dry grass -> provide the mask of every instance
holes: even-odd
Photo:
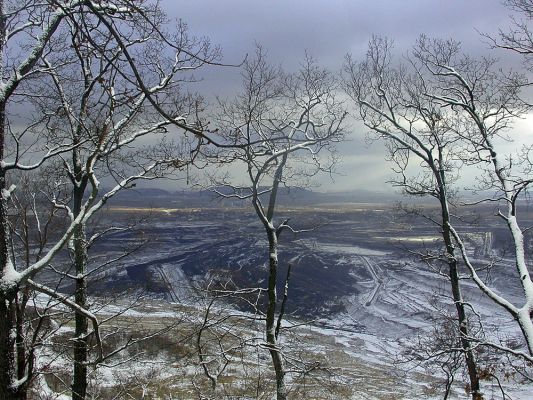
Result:
[[[239,339],[246,337],[261,337],[262,323],[244,318],[232,318],[228,324],[219,326],[209,338],[214,338],[216,334],[226,333],[225,346],[234,348],[227,353],[231,361],[219,378],[217,385],[214,390],[199,364],[195,346],[197,327],[196,322],[201,315],[199,310],[192,307],[174,306],[175,317],[153,315],[162,311],[162,306],[154,302],[144,302],[135,311],[134,316],[127,313],[114,319],[102,329],[103,336],[116,332],[105,339],[105,351],[111,351],[129,340],[134,340],[159,332],[156,336],[132,345],[108,362],[113,368],[102,367],[92,371],[91,392],[94,398],[111,399],[271,399],[275,384],[268,352],[256,346],[239,347]],[[303,327],[285,336],[287,354],[291,357],[314,365],[314,371],[308,374],[290,374],[290,399],[372,399],[383,400],[402,399],[413,392],[402,376],[390,365],[366,361],[355,354],[360,351],[364,356],[365,348],[362,341],[355,339],[348,343],[338,344],[335,337]],[[45,377],[50,388],[58,392],[67,391],[70,380],[69,361],[71,332],[63,332],[54,336],[50,348],[52,354],[63,354]],[[427,395],[436,389],[430,386],[419,393]],[[145,315],[141,317],[135,316],[141,310]],[[64,321],[68,326],[72,322]]]

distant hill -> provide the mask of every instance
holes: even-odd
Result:
[[[191,207],[211,208],[237,206],[241,207],[247,204],[247,200],[231,199],[225,199],[208,190],[188,190],[170,191],[161,189],[143,188],[133,188],[119,193],[113,199],[113,205],[136,207],[166,207],[170,208]],[[393,203],[402,199],[401,194],[376,192],[363,189],[359,190],[340,192],[319,192],[304,188],[281,188],[278,195],[278,204],[285,206],[303,206],[326,205],[353,203]],[[230,193],[222,188],[219,192]]]

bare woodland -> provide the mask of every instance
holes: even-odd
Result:
[[[513,139],[514,123],[531,112],[530,96],[533,1],[509,0],[506,5],[521,16],[496,36],[480,35],[480,46],[485,46],[487,57],[469,57],[455,40],[421,37],[406,54],[397,53],[390,38],[371,37],[366,55],[347,54],[341,71],[328,71],[311,54],[303,53],[297,70],[287,71],[269,61],[267,50],[258,45],[255,52],[230,65],[223,62],[221,51],[207,39],[193,36],[184,22],[170,21],[157,1],[103,0],[0,0],[1,87],[0,92],[0,399],[107,398],[96,394],[91,371],[114,365],[118,359],[164,337],[190,349],[187,357],[180,358],[180,368],[195,370],[188,398],[232,398],[223,379],[236,362],[256,396],[243,398],[349,398],[335,385],[336,363],[307,356],[299,324],[286,315],[292,264],[281,265],[284,238],[320,229],[318,221],[310,227],[278,211],[280,193],[286,189],[311,187],[319,174],[332,175],[341,160],[337,152],[355,126],[364,126],[368,139],[385,144],[394,175],[391,184],[408,197],[427,198],[437,206],[437,214],[410,210],[430,222],[442,245],[414,256],[445,279],[453,312],[445,329],[410,350],[427,365],[439,365],[446,376],[439,397],[451,398],[457,376],[465,377],[467,396],[473,400],[488,399],[488,386],[500,386],[502,399],[508,399],[494,365],[503,365],[530,382],[533,378],[533,285],[521,211],[529,202],[532,144],[507,157],[501,144]],[[172,323],[147,332],[119,325],[124,313],[135,306],[137,298],[93,300],[87,291],[93,277],[119,269],[121,259],[136,256],[133,247],[102,260],[91,253],[95,243],[129,227],[110,224],[97,218],[114,197],[143,181],[177,177],[181,172],[216,195],[222,205],[234,201],[245,205],[264,230],[264,264],[246,266],[263,270],[263,287],[240,287],[221,271],[192,284],[194,311],[177,313]],[[494,260],[473,257],[467,232],[462,231],[464,208],[491,203],[511,238],[512,263],[506,266],[522,290],[520,304],[502,295],[485,276]],[[484,327],[488,324],[462,294],[466,283],[472,283],[496,308],[508,313],[520,335],[518,345],[499,341]],[[206,67],[235,69],[242,77],[238,94],[209,103],[195,90],[196,81]],[[70,362],[61,392],[49,387],[43,349],[69,326],[73,329],[64,340]],[[160,398],[148,391],[141,380],[122,384],[124,390],[110,398],[134,398],[126,385],[133,385],[144,398]],[[522,70],[505,70],[495,56],[505,51],[522,60]],[[476,185],[466,189],[471,196],[462,196],[462,173],[467,169],[476,172]],[[324,391],[319,395],[304,392],[309,379]],[[235,179],[230,168],[239,169],[243,177]],[[254,357],[261,361],[251,367],[247,360]],[[115,306],[109,315],[102,303]]]

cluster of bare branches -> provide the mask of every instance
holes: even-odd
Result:
[[[119,191],[132,187],[137,181],[158,179],[200,161],[204,164],[217,163],[217,172],[208,177],[211,190],[221,197],[250,203],[265,232],[266,287],[242,289],[227,281],[206,278],[207,287],[195,290],[202,315],[195,323],[194,338],[196,359],[215,396],[231,361],[250,349],[268,351],[275,374],[277,400],[289,398],[291,377],[319,369],[318,365],[283,350],[291,325],[286,319],[292,266],[280,266],[280,242],[283,232],[301,233],[290,219],[278,218],[279,194],[289,188],[308,186],[319,173],[331,174],[338,159],[334,146],[345,138],[347,112],[340,93],[342,89],[351,98],[355,116],[363,122],[373,139],[385,142],[395,175],[393,185],[410,195],[433,197],[439,206],[439,217],[428,217],[442,235],[442,250],[423,259],[447,274],[454,313],[450,330],[436,332],[437,349],[418,356],[439,361],[446,379],[445,397],[449,394],[456,372],[463,367],[469,380],[469,392],[473,400],[482,399],[481,379],[488,376],[478,359],[481,348],[489,348],[525,365],[516,369],[522,373],[533,363],[533,285],[519,213],[522,198],[531,185],[531,147],[516,155],[503,156],[499,144],[516,119],[532,111],[523,93],[529,88],[533,46],[529,24],[533,15],[532,0],[507,0],[508,6],[524,17],[512,19],[510,29],[489,40],[494,47],[512,50],[524,58],[526,74],[503,73],[495,59],[468,57],[454,40],[433,40],[422,35],[410,53],[401,61],[394,58],[392,42],[375,36],[363,61],[347,56],[341,83],[307,53],[298,71],[290,73],[269,64],[261,46],[242,65],[242,91],[232,99],[219,99],[210,126],[203,117],[203,98],[190,92],[195,72],[207,64],[218,65],[220,53],[207,39],[193,37],[183,22],[171,24],[157,1],[115,0],[0,0],[0,398],[24,399],[39,376],[38,350],[58,329],[51,317],[66,310],[74,316],[71,398],[87,399],[89,368],[105,362],[127,346],[145,339],[128,340],[112,349],[105,349],[101,322],[87,295],[91,278],[127,256],[128,252],[98,264],[90,252],[96,241],[125,227],[95,224],[94,217]],[[523,302],[515,305],[492,287],[480,273],[490,261],[473,259],[454,206],[464,168],[479,171],[478,190],[490,195],[476,203],[491,202],[497,206],[497,215],[507,227],[513,244],[512,259],[501,259],[512,268],[523,291]],[[510,346],[482,334],[483,321],[463,295],[462,280],[470,278],[487,297],[512,316],[522,334],[524,346]],[[219,313],[218,305],[239,301],[252,308],[251,321],[264,323],[264,336],[243,337],[228,327],[243,314]],[[239,179],[224,173],[228,163],[244,172]],[[61,292],[60,286],[73,286],[72,295]],[[55,278],[42,281],[45,270]]]
[[[28,303],[33,293],[41,293],[74,312],[72,398],[83,399],[87,396],[88,368],[103,362],[118,350],[104,353],[100,323],[88,298],[89,278],[127,254],[95,266],[89,252],[96,241],[122,227],[105,226],[89,235],[95,215],[115,194],[134,185],[135,181],[157,179],[194,162],[198,156],[211,156],[212,150],[204,151],[202,145],[213,144],[222,150],[215,155],[225,161],[244,163],[251,183],[245,187],[233,186],[228,197],[249,198],[266,230],[270,245],[270,277],[267,289],[268,307],[262,315],[266,322],[266,341],[260,345],[270,351],[275,368],[280,399],[286,397],[284,362],[279,344],[290,276],[284,280],[284,294],[278,302],[277,256],[279,235],[285,230],[295,231],[287,221],[274,221],[277,195],[280,186],[291,186],[296,178],[301,186],[320,171],[330,172],[336,157],[323,157],[326,152],[333,154],[332,144],[342,139],[345,114],[335,96],[336,81],[308,55],[299,73],[286,74],[267,65],[262,51],[243,65],[244,91],[234,102],[220,101],[217,123],[224,133],[216,136],[200,118],[202,99],[190,93],[187,86],[194,81],[192,73],[206,64],[216,64],[220,53],[206,40],[191,36],[182,22],[172,29],[157,2],[115,1],[51,1],[0,2],[1,23],[2,85],[0,96],[0,189],[3,193],[0,202],[0,260],[2,267],[0,277],[0,395],[4,398],[25,398],[36,374],[35,353],[39,340],[28,341],[30,326],[36,333],[41,329],[28,322]],[[222,339],[211,328],[209,304],[197,340],[199,362],[214,385],[227,364]],[[206,359],[202,343],[206,337],[217,339],[224,362],[215,368]],[[38,276],[46,269],[56,274],[53,287],[41,282]],[[29,173],[44,177],[38,184],[29,183]],[[61,285],[73,287],[73,297],[58,290]],[[19,116],[18,110],[31,109],[29,116]],[[21,333],[14,337],[10,332],[14,329]],[[112,189],[103,190],[102,181]]]
[[[437,201],[441,212],[440,218],[427,217],[439,228],[445,249],[440,256],[426,257],[426,261],[447,263],[452,300],[457,312],[457,333],[461,346],[455,350],[463,354],[470,382],[469,387],[473,399],[481,398],[480,376],[481,372],[474,350],[481,345],[498,349],[532,362],[531,341],[533,329],[532,287],[524,241],[524,231],[518,218],[520,200],[532,181],[520,167],[529,162],[519,154],[506,157],[500,151],[502,137],[509,133],[514,121],[530,111],[530,107],[520,96],[528,83],[526,75],[502,72],[495,59],[487,57],[476,59],[462,53],[460,44],[452,40],[436,40],[421,36],[411,52],[401,61],[393,57],[391,40],[376,37],[372,38],[365,61],[359,62],[348,56],[344,67],[345,89],[354,102],[359,117],[369,130],[371,139],[385,141],[396,178],[392,183],[409,195],[434,197]],[[463,172],[468,167],[478,170],[478,186],[470,188],[473,192],[489,193],[488,197],[475,203],[492,202],[497,204],[497,216],[507,225],[513,245],[513,258],[505,261],[516,270],[516,278],[523,290],[524,302],[516,306],[489,285],[480,273],[492,260],[474,261],[460,228],[462,221],[452,209]],[[462,294],[461,281],[468,278],[473,280],[482,292],[511,315],[523,334],[525,350],[512,349],[473,334],[470,327],[468,314],[477,316]],[[512,33],[501,33],[501,42],[494,40],[499,46],[527,54],[528,25],[515,22]],[[527,7],[531,6],[530,2],[512,2],[512,6],[523,12],[528,19]]]
[[[216,63],[219,51],[206,40],[191,36],[182,22],[172,26],[157,2],[117,1],[4,1],[0,2],[1,89],[0,94],[0,226],[0,397],[7,399],[25,398],[36,373],[35,352],[41,341],[40,325],[31,322],[27,305],[34,291],[45,294],[75,312],[75,321],[72,396],[77,399],[86,399],[87,367],[105,360],[99,323],[87,300],[88,276],[98,268],[90,267],[89,250],[94,241],[117,228],[108,226],[88,237],[87,229],[93,217],[115,194],[139,180],[155,179],[190,164],[206,137],[198,112],[201,99],[189,92],[188,84],[193,81],[191,73],[206,64]],[[58,282],[70,280],[75,283],[74,297],[59,293],[58,287],[39,283],[39,275],[64,248],[68,249],[70,266],[53,269],[59,273]],[[33,177],[40,173],[47,179],[26,183],[30,171]],[[151,147],[140,149],[138,142],[150,137]],[[89,356],[90,341],[95,343],[98,350]],[[187,132],[193,136],[181,135],[175,137],[177,132]],[[30,109],[23,116],[18,111]],[[108,189],[103,191],[103,179]]]
[[[258,46],[255,58],[246,60],[243,66],[243,90],[233,101],[219,100],[218,124],[227,143],[234,147],[216,155],[239,165],[246,171],[244,184],[239,184],[224,174],[211,177],[211,189],[223,198],[250,201],[260,222],[264,227],[268,243],[268,271],[266,292],[265,329],[265,341],[263,345],[270,353],[276,375],[277,399],[286,399],[288,394],[286,376],[290,370],[286,365],[287,360],[282,349],[281,334],[284,330],[283,321],[287,303],[291,266],[288,266],[286,276],[279,276],[279,236],[286,230],[298,232],[287,219],[278,221],[276,213],[278,195],[283,188],[308,185],[311,178],[322,172],[331,172],[336,160],[333,144],[343,140],[346,112],[336,94],[338,84],[329,72],[321,68],[311,56],[307,55],[299,71],[289,74],[268,64],[264,50]]]

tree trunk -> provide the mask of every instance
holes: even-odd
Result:
[[[87,339],[88,327],[88,321],[85,315],[76,312],[75,317],[74,363],[73,369],[72,400],[84,400],[86,396],[88,383],[87,378],[88,338]],[[73,234],[73,249],[74,265],[76,274],[75,295],[75,301],[77,305],[85,309],[87,304],[87,283],[85,275],[87,271],[87,243],[85,225],[80,223],[76,228]],[[75,218],[80,214],[85,188],[84,180],[81,184],[75,186],[73,195],[74,199],[73,212]]]
[[[473,400],[481,400],[482,396],[480,392],[480,385],[479,378],[475,356],[472,350],[470,342],[468,338],[469,330],[465,309],[461,292],[456,260],[453,256],[448,262],[453,298],[456,308],[462,348],[463,348],[470,382],[470,390]]]
[[[14,301],[11,295],[6,296],[5,292],[0,294],[0,399],[5,400],[26,400],[25,385],[18,387],[13,387],[16,372],[15,359],[15,337],[12,333],[15,329],[14,325],[15,317],[15,306]]]
[[[455,249],[449,227],[450,218],[448,206],[446,189],[444,181],[444,174],[441,169],[439,184],[442,224],[442,234],[446,248],[453,301],[455,305],[457,314],[457,320],[459,324],[459,332],[462,350],[463,349],[470,382],[470,392],[472,396],[472,400],[480,400],[483,398],[480,391],[480,386],[478,370],[475,356],[472,350],[470,340],[468,339],[469,333],[469,327],[461,291],[459,275],[455,253]]]
[[[11,282],[2,282],[6,268],[12,268],[11,263],[8,243],[9,239],[9,235],[7,207],[7,200],[0,194],[0,399],[5,400],[20,400],[26,398],[25,389],[26,385],[18,387],[12,387],[17,375],[16,362],[16,308],[15,299],[19,289]],[[0,104],[0,159],[3,159],[3,148],[5,128],[5,111],[4,104]],[[0,192],[6,188],[5,170],[0,170]]]
[[[275,372],[276,378],[276,386],[277,400],[287,400],[287,392],[285,382],[285,369],[282,355],[278,345],[276,333],[276,321],[277,291],[276,283],[277,283],[278,258],[277,247],[278,247],[276,233],[275,231],[267,229],[267,233],[269,242],[269,273],[267,293],[268,293],[268,303],[266,321],[266,338]]]
[[[27,288],[26,291],[21,293],[21,291],[18,292],[18,298],[15,298],[16,328],[16,342],[15,340],[16,352],[17,378],[20,380],[26,378],[26,383],[18,389],[21,393],[21,398],[27,398],[29,385],[33,378],[34,373],[35,357],[34,349],[27,350],[27,341],[25,329],[25,314],[28,297]],[[35,329],[40,329],[40,321]]]
[[[9,251],[9,229],[8,224],[7,201],[3,193],[6,188],[6,170],[0,166],[0,399],[7,400],[19,400],[27,398],[21,387],[13,387],[16,374],[16,354],[15,339],[16,313],[15,300],[18,288],[8,283],[3,282],[5,272],[11,263]],[[4,12],[4,1],[0,0],[0,81],[3,82],[3,74],[4,62],[3,58],[6,29],[6,22]],[[6,103],[4,97],[0,101],[0,160],[4,161],[6,129]]]

